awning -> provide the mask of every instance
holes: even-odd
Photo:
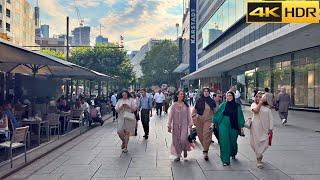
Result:
[[[72,63],[67,61],[38,52],[34,52],[18,46],[14,45],[9,42],[6,42],[0,39],[0,71],[8,72],[13,73],[18,73],[26,75],[37,75],[54,77],[67,78],[79,79],[98,80],[104,80],[113,79],[112,77],[89,69]]]
[[[177,73],[181,73],[187,70],[189,66],[189,64],[183,63],[179,64],[179,65],[173,72]]]
[[[64,64],[59,61],[49,58],[41,53],[33,52],[27,49],[18,46],[6,41],[0,39],[0,71],[17,73],[26,74],[43,74],[50,73],[50,71],[48,67],[53,66],[61,66],[61,67],[65,66]]]

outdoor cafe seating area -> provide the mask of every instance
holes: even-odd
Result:
[[[12,161],[15,156],[25,153],[29,150],[39,147],[43,144],[58,140],[62,136],[66,135],[75,129],[80,128],[88,127],[92,120],[86,108],[99,108],[100,117],[110,112],[111,108],[108,99],[103,97],[109,93],[112,89],[111,83],[112,77],[99,73],[68,62],[39,53],[32,52],[28,50],[0,40],[0,135],[0,165],[8,160]],[[97,97],[93,98],[92,92],[97,92]],[[99,86],[91,85],[95,83]],[[106,87],[102,87],[103,83]],[[26,162],[28,157],[25,157]],[[16,55],[10,55],[11,53]]]

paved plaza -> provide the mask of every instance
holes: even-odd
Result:
[[[211,146],[210,157],[210,161],[207,162],[203,160],[200,145],[198,140],[196,150],[190,153],[187,159],[180,162],[173,162],[173,157],[170,157],[169,149],[171,142],[171,134],[167,133],[166,123],[167,121],[167,114],[161,118],[153,117],[150,124],[150,136],[148,140],[143,139],[143,133],[141,124],[139,122],[139,131],[137,137],[132,137],[130,141],[127,154],[122,154],[120,148],[120,141],[116,133],[116,124],[109,119],[104,126],[95,128],[91,130],[7,178],[7,179],[60,180],[90,179],[95,180],[120,180],[124,179],[133,180],[139,179],[144,180],[187,180],[191,179],[198,180],[212,179],[223,180],[248,180],[252,179],[271,180],[285,180],[289,179],[306,180],[320,180],[320,133],[314,131],[320,130],[320,114],[314,113],[290,111],[288,124],[285,128],[281,125],[277,114],[274,115],[275,119],[275,124],[273,145],[269,148],[265,154],[265,159],[266,165],[264,169],[257,169],[255,163],[255,156],[249,144],[249,132],[246,130],[246,138],[239,137],[239,152],[236,160],[231,160],[231,166],[227,167],[223,167],[219,157],[219,146],[215,143]],[[246,107],[245,114],[247,118],[250,114]]]

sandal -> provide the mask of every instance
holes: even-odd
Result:
[[[124,153],[127,153],[128,152],[127,148],[125,148],[121,151]]]
[[[180,161],[180,157],[178,157],[174,159],[175,162],[179,162]]]
[[[258,164],[257,162],[257,168],[262,169],[263,167],[263,163],[259,162]]]

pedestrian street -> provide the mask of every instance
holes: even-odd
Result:
[[[127,179],[132,180],[138,179],[145,180],[187,180],[191,179],[198,180],[206,179],[237,180],[263,179],[278,180],[294,179],[301,180],[315,180],[320,179],[320,133],[316,132],[320,127],[319,114],[315,113],[289,111],[288,125],[284,127],[280,124],[280,120],[277,113],[274,113],[275,123],[273,145],[268,149],[264,155],[265,168],[261,169],[257,168],[255,162],[255,155],[252,150],[249,143],[249,130],[245,131],[245,137],[238,137],[239,148],[239,152],[236,160],[231,160],[231,166],[223,167],[219,157],[219,147],[214,138],[215,143],[211,145],[209,153],[209,161],[205,161],[202,156],[202,150],[199,141],[196,142],[196,149],[188,154],[188,158],[176,163],[170,155],[171,134],[167,133],[167,121],[168,117],[166,114],[159,118],[154,115],[151,119],[150,126],[150,133],[148,141],[144,139],[141,123],[139,122],[138,136],[132,136],[129,142],[128,150],[127,154],[122,153],[120,148],[121,142],[116,132],[116,122],[112,122],[111,117],[101,128],[100,126],[92,129],[73,140],[36,161],[7,178],[8,179],[52,180],[59,179],[70,180],[68,179],[117,180]],[[244,111],[246,118],[251,115],[247,106]]]

